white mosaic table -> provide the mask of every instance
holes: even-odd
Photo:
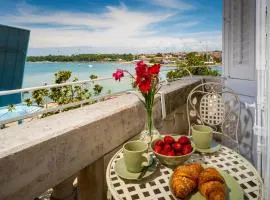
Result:
[[[125,180],[119,177],[116,173],[114,169],[116,161],[123,156],[122,150],[121,148],[114,156],[110,161],[107,168],[106,175],[106,179],[108,187],[108,199],[123,200],[134,200],[138,199],[149,200],[170,200],[174,199],[169,189],[168,182],[173,170],[162,165],[159,165],[155,173],[145,179],[138,181],[131,181]],[[235,178],[242,188],[244,192],[244,200],[264,200],[263,194],[264,194],[262,181],[258,173],[251,163],[234,151],[224,146],[222,146],[220,150],[214,154],[209,155],[205,154],[200,156],[201,160],[205,165],[209,166],[213,166],[218,168],[226,172]]]

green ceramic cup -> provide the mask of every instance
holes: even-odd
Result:
[[[211,147],[212,140],[213,136],[213,129],[211,127],[203,125],[193,125],[192,128],[192,138],[196,146],[197,147],[201,149],[207,149]]]
[[[123,148],[123,152],[124,160],[126,168],[129,172],[136,173],[141,172],[144,167],[149,165],[150,161],[150,156],[148,152],[148,147],[147,143],[142,141],[137,140],[135,141],[131,141],[124,144]]]

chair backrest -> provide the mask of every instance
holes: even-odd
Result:
[[[240,111],[240,102],[239,98],[233,90],[227,87],[220,83],[216,82],[206,82],[199,85],[192,89],[188,96],[187,101],[187,114],[189,126],[189,134],[191,134],[191,130],[192,122],[195,122],[195,124],[202,124],[210,126],[214,129],[214,133],[221,134],[230,138],[239,146],[237,132],[238,134]]]

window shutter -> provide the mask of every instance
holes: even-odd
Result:
[[[255,80],[255,53],[254,48],[255,42],[254,44],[255,38],[255,9],[254,9],[256,1],[252,0],[230,0],[230,10],[229,19],[230,17],[229,30],[230,30],[227,43],[229,48],[228,66],[228,72],[227,76],[231,78],[247,80]]]

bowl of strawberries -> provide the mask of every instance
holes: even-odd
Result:
[[[180,136],[172,136],[169,135],[156,139],[152,141],[151,146],[152,150],[159,161],[163,164],[169,166],[176,166],[181,164],[188,160],[190,156],[194,153],[195,149],[195,144],[191,141],[189,137],[184,135]]]

